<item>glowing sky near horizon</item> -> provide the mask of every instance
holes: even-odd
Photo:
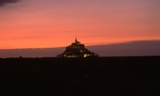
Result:
[[[0,7],[0,49],[25,48],[39,48],[56,47],[67,46],[74,41],[75,36],[77,36],[79,40],[86,45],[94,45],[114,43],[129,41],[144,40],[160,40],[160,0],[20,0],[20,2],[12,3],[8,3]]]

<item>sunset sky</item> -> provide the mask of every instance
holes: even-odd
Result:
[[[58,47],[67,46],[74,41],[75,37],[77,36],[79,41],[83,43],[88,46],[91,45],[96,45],[116,43],[129,41],[148,40],[160,40],[160,0],[20,0],[16,2],[9,2],[10,0],[0,0],[0,49],[30,48],[39,48]]]

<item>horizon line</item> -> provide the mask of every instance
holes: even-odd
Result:
[[[133,40],[133,41],[122,41],[123,42],[109,43],[107,44],[107,43],[103,43],[103,44],[93,44],[93,43],[91,45],[88,45],[84,47],[101,46],[102,45],[103,46],[103,45],[115,45],[115,44],[123,44],[123,43],[133,43],[133,42],[147,42],[148,41],[149,42],[149,41],[157,41],[160,42],[160,40],[157,39],[157,40]],[[28,47],[28,48],[6,48],[6,49],[0,49],[0,50],[52,49],[52,48],[55,48],[56,49],[56,48],[65,48],[66,46],[57,46],[57,47],[37,47],[37,48],[30,48]],[[85,44],[84,44],[85,45]],[[68,46],[68,45],[67,45]]]

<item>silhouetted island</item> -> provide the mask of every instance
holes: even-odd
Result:
[[[73,42],[71,45],[67,46],[65,51],[61,54],[60,54],[56,57],[70,58],[79,58],[79,57],[83,58],[84,56],[84,58],[89,57],[98,57],[98,54],[95,53],[90,51],[89,50],[85,48],[84,44],[81,44],[77,39],[76,37],[74,44]]]

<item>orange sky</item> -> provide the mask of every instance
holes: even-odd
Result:
[[[129,41],[144,40],[160,40],[160,5],[159,7],[160,1],[158,0],[22,0],[19,2],[10,4],[6,4],[0,7],[0,49],[26,48],[36,48],[57,47],[66,46],[73,42],[76,35],[79,40],[86,45],[94,45],[114,43]]]

